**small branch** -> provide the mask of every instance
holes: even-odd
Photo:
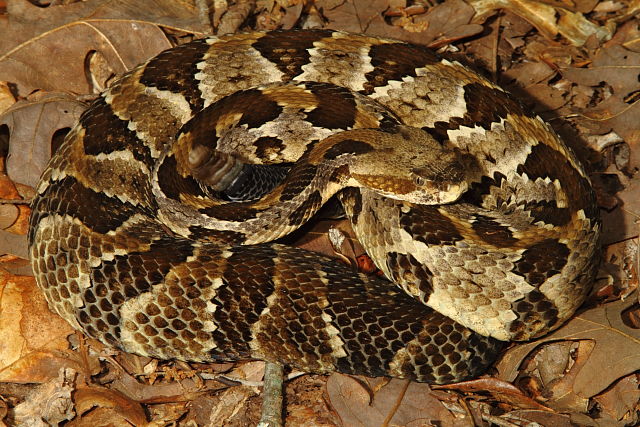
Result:
[[[258,427],[283,427],[282,415],[283,405],[283,368],[281,365],[266,361],[264,379],[262,414]]]
[[[31,203],[32,199],[25,200],[23,199],[4,199],[0,198],[0,204],[12,204],[16,205],[29,204]]]

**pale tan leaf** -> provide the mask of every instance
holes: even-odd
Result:
[[[632,306],[636,300],[633,296],[624,301],[618,301],[580,313],[558,330],[538,340],[532,342],[521,344],[510,349],[496,366],[499,372],[499,378],[509,381],[513,380],[516,376],[522,360],[538,346],[546,342],[562,340],[590,340],[594,341],[594,347],[583,367],[576,371],[572,387],[572,392],[583,398],[589,398],[602,391],[618,379],[630,373],[640,369],[640,330],[629,327],[623,321],[621,316],[622,312]]]
[[[21,95],[26,95],[36,89],[52,91],[68,91],[79,94],[89,93],[92,88],[91,77],[85,74],[87,59],[94,52],[99,52],[116,73],[121,73],[171,46],[158,24],[175,28],[198,31],[204,28],[198,21],[197,12],[194,7],[170,0],[115,0],[107,2],[96,0],[39,8],[25,0],[13,0],[7,6],[3,36],[0,40],[0,74],[6,80],[16,84]]]
[[[345,426],[360,426],[399,425],[412,426],[429,425],[434,422],[443,427],[461,425],[468,421],[461,418],[454,417],[435,396],[427,384],[411,383],[404,380],[392,379],[385,384],[383,379],[375,379],[371,381],[383,384],[380,388],[369,387],[352,377],[340,374],[332,374],[327,381],[327,392],[332,406]]]
[[[76,405],[76,409],[79,414],[84,414],[90,411],[92,408],[109,409],[108,414],[112,411],[129,422],[133,425],[142,425],[146,423],[146,415],[141,405],[137,402],[129,398],[117,391],[102,387],[96,386],[78,388],[73,394],[74,401]],[[76,425],[82,425],[78,423]],[[125,425],[124,423],[119,425]]]
[[[480,21],[500,9],[507,9],[527,20],[548,38],[552,39],[559,33],[575,46],[582,46],[590,36],[595,36],[599,40],[608,40],[612,34],[611,28],[599,26],[586,19],[580,12],[573,12],[568,9],[547,4],[532,0],[469,0],[469,4],[476,10],[476,17],[473,21]]]
[[[16,102],[15,98],[12,93],[7,82],[0,82],[0,115]]]
[[[16,425],[37,426],[41,426],[58,425],[62,422],[73,418],[75,414],[73,402],[71,398],[71,394],[75,386],[75,371],[68,368],[66,369],[60,369],[59,375],[34,389],[27,397],[24,401],[17,405],[14,410],[14,419]]]
[[[601,418],[608,418],[616,422],[622,421],[631,426],[628,422],[636,424],[640,421],[640,415],[636,409],[640,406],[640,382],[637,374],[632,374],[620,380],[612,387],[593,399],[600,405],[601,411]]]
[[[58,376],[58,370],[62,367],[71,367],[78,371],[82,368],[68,349],[66,338],[72,331],[71,327],[60,317],[50,312],[42,294],[37,288],[33,277],[12,275],[0,269],[0,343],[0,381],[23,382],[42,382]]]
[[[13,181],[34,187],[51,156],[52,138],[58,130],[71,127],[76,122],[86,105],[63,93],[48,93],[33,99],[20,101],[15,104],[0,117],[0,124],[8,127],[10,136],[9,155],[7,161],[7,172]]]

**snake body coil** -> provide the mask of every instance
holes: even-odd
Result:
[[[552,130],[503,90],[459,64],[442,59],[426,48],[397,41],[324,30],[240,34],[196,41],[166,51],[122,76],[89,107],[44,171],[33,205],[29,237],[33,271],[51,307],[74,327],[103,342],[129,352],[160,358],[199,361],[262,359],[288,364],[305,371],[385,375],[438,383],[457,381],[480,374],[494,359],[504,340],[528,340],[562,324],[583,301],[596,273],[600,225],[593,192],[581,164]],[[340,200],[359,240],[387,279],[366,277],[327,257],[270,242],[300,227],[335,193]]]

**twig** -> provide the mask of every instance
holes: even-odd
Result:
[[[28,200],[22,199],[6,199],[0,198],[0,204],[12,204],[16,205],[29,204],[31,203],[32,199],[26,199]]]
[[[282,418],[283,398],[282,394],[283,388],[283,368],[281,365],[266,361],[264,378],[263,399],[262,412],[260,421],[257,427],[283,427],[283,422]]]
[[[389,426],[391,421],[396,413],[400,405],[406,394],[407,390],[411,383],[409,380],[405,380],[405,382],[401,391],[396,398],[394,405],[389,412],[386,417],[382,424],[383,427]]]
[[[204,379],[215,380],[222,382],[227,385],[232,386],[241,385],[251,387],[260,387],[264,386],[264,381],[251,381],[236,377],[222,374],[213,374],[204,372],[199,374],[200,377]],[[290,373],[285,377],[286,381],[289,381],[303,375],[308,374],[305,372],[295,371]]]

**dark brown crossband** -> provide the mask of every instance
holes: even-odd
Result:
[[[175,156],[171,155],[164,158],[158,169],[157,173],[158,183],[162,192],[166,197],[177,201],[181,201],[181,194],[185,194],[202,197],[207,196],[202,189],[199,183],[191,176],[182,177],[177,170],[177,164]]]
[[[160,90],[183,94],[194,111],[200,111],[204,106],[204,101],[201,97],[201,93],[198,86],[199,82],[194,77],[199,71],[197,65],[203,58],[210,47],[204,38],[164,52],[155,57],[145,68],[140,80],[141,84]]]
[[[370,152],[374,150],[374,147],[370,144],[364,141],[350,139],[346,139],[339,142],[334,145],[328,150],[324,153],[324,158],[332,160],[343,154],[362,154]]]
[[[513,237],[513,234],[509,227],[501,224],[494,219],[483,215],[475,214],[471,221],[471,226],[480,239],[496,247],[503,248],[513,247],[512,246],[519,241]]]
[[[428,245],[449,245],[464,239],[450,219],[441,214],[436,206],[414,205],[409,212],[403,215],[399,221],[404,230],[414,237],[415,239]]]
[[[567,246],[554,239],[547,239],[530,247],[523,252],[520,260],[515,263],[514,272],[523,276],[527,282],[535,286],[539,286],[549,278],[560,273],[561,269],[566,265],[568,256],[570,252]]]
[[[97,192],[83,185],[73,177],[67,176],[61,180],[60,185],[47,187],[46,194],[50,201],[47,209],[51,214],[66,215],[72,215],[80,220],[83,224],[99,233],[105,233],[116,230],[129,218],[139,212],[140,208],[129,203],[120,201],[117,197],[111,197],[101,192]],[[71,193],[72,197],[66,195]],[[40,209],[41,206],[34,206]]]
[[[303,224],[321,207],[322,201],[322,197],[319,191],[315,191],[308,196],[308,198],[303,203],[303,204],[291,213],[287,221],[289,225],[294,226],[299,226]]]
[[[217,327],[213,334],[217,347],[211,354],[217,358],[234,359],[250,357],[250,351],[249,344],[252,339],[251,327],[259,320],[259,316],[267,306],[268,297],[273,294],[275,287],[273,280],[278,275],[277,267],[274,261],[277,255],[273,248],[265,245],[245,247],[234,247],[232,256],[227,259],[227,266],[224,273],[224,285],[218,289],[215,300],[211,301],[215,306],[214,317]]]
[[[550,178],[552,181],[556,179],[562,184],[563,189],[570,201],[570,205],[576,210],[584,210],[587,218],[593,218],[597,217],[597,205],[594,200],[594,194],[591,190],[588,180],[582,176],[571,164],[567,158],[563,154],[543,143],[540,143],[532,147],[531,152],[524,163],[518,167],[518,174],[526,173],[531,180]]]
[[[126,151],[131,153],[136,160],[147,164],[151,164],[152,160],[150,152],[146,145],[137,143],[136,133],[128,129],[129,122],[121,120],[114,114],[111,108],[101,96],[93,103],[89,109],[84,112],[80,119],[80,124],[85,130],[85,135],[83,141],[84,152],[89,155],[108,154],[119,151]]]
[[[316,175],[317,170],[317,166],[307,163],[303,163],[298,166],[295,166],[291,171],[287,180],[287,182],[280,195],[280,201],[288,201],[299,195],[311,182]]]
[[[333,85],[321,83],[305,82],[305,87],[310,90],[317,98],[318,103],[317,107],[306,113],[306,119],[315,126],[330,129],[341,129],[346,130],[354,127],[356,120],[356,104],[353,92],[341,87]]]
[[[365,76],[368,82],[364,84],[363,94],[372,94],[375,88],[387,85],[389,81],[398,81],[407,76],[416,77],[416,69],[439,62],[440,58],[432,51],[421,46],[411,45],[400,43],[393,43],[389,44],[381,44],[371,46],[370,51],[371,63],[374,67],[373,71],[368,72]]]
[[[318,30],[313,32],[305,31],[271,32],[264,35],[257,40],[252,46],[266,58],[276,65],[279,70],[284,74],[282,81],[289,81],[302,72],[302,66],[308,63],[310,55],[309,50],[313,48],[315,43],[325,38],[330,38],[333,32],[329,30]]]
[[[193,247],[190,241],[178,239],[170,239],[165,237],[151,244],[148,252],[133,252],[124,256],[116,256],[112,261],[104,261],[99,265],[91,269],[92,287],[83,291],[84,306],[77,309],[77,318],[91,336],[98,339],[103,337],[114,346],[120,341],[120,308],[126,301],[150,290],[152,286],[160,283],[165,279],[166,275],[173,266],[182,262],[193,253]],[[140,318],[146,317],[144,313],[139,313]],[[157,302],[162,306],[162,300]]]

